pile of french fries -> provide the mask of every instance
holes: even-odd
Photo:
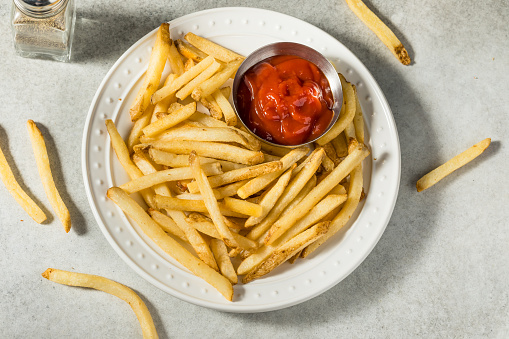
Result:
[[[212,285],[228,300],[233,300],[233,284],[238,282],[238,274],[247,283],[268,273],[286,261],[308,256],[347,223],[363,196],[362,160],[369,155],[364,139],[363,117],[354,86],[341,77],[344,94],[344,102],[339,120],[313,147],[283,148],[262,143],[248,131],[238,126],[237,117],[229,101],[231,90],[225,83],[234,76],[244,57],[203,38],[188,32],[183,40],[171,41],[168,23],[159,28],[144,82],[130,110],[130,117],[134,124],[126,144],[110,119],[106,123],[112,145],[120,162],[131,180],[117,187],[110,188],[107,194],[158,246],[192,272]],[[148,210],[138,204],[130,195],[139,192],[148,206]],[[172,72],[165,79],[161,79],[167,61]],[[196,110],[202,105],[210,114]]]

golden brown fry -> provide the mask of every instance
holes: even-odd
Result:
[[[64,285],[91,288],[102,291],[117,297],[129,304],[136,315],[140,324],[144,338],[158,338],[158,336],[153,320],[147,307],[141,298],[132,290],[128,287],[112,280],[100,276],[60,270],[52,268],[48,268],[42,275],[45,279]]]
[[[208,55],[202,51],[190,44],[185,41],[178,39],[177,42],[177,46],[180,53],[187,58],[194,60],[195,62],[199,62],[208,57]]]
[[[258,204],[252,203],[244,200],[228,197],[224,197],[224,206],[232,211],[240,213],[246,215],[257,217],[261,216],[263,211],[262,207]]]
[[[149,148],[149,154],[155,163],[171,167],[185,167],[189,166],[188,159],[188,155],[179,155],[159,150],[154,148]],[[246,167],[246,165],[235,163],[228,161],[209,158],[204,157],[200,157],[200,164],[203,165],[208,163],[219,162],[224,172]]]
[[[192,92],[192,97],[198,102],[202,97],[206,97],[210,95],[215,91],[221,87],[237,70],[242,62],[239,58],[238,60],[234,60],[225,65],[225,67],[210,78],[204,82],[199,86]]]
[[[238,59],[244,60],[243,56],[236,53],[219,45],[214,43],[207,39],[196,35],[190,32],[186,34],[184,38],[191,44],[197,48],[205,53],[214,57],[215,58],[224,62],[229,62]]]
[[[168,59],[171,69],[172,72],[178,76],[179,76],[184,73],[184,66],[181,55],[180,54],[177,49],[175,42],[173,42],[170,47],[169,53],[168,55]]]
[[[193,90],[206,80],[210,78],[214,74],[217,72],[221,65],[215,61],[201,73],[188,83],[184,86],[176,93],[176,97],[183,101],[186,98],[191,94]]]
[[[322,146],[327,156],[333,163],[333,167],[337,166],[340,162],[341,161],[337,155],[336,151],[333,146],[332,141],[328,143],[327,143]]]
[[[189,157],[190,165],[201,193],[204,198],[204,203],[208,212],[209,212],[218,232],[229,247],[238,247],[238,243],[233,237],[231,232],[224,222],[224,218],[216,199],[215,198],[211,187],[208,180],[199,164],[199,160],[195,152],[192,152]]]
[[[107,195],[113,201],[130,217],[134,220],[148,237],[165,252],[172,257],[197,276],[205,280],[220,292],[227,300],[231,301],[233,297],[233,289],[229,280],[194,256],[183,247],[179,243],[164,232],[152,218],[131,198],[120,188],[113,187],[109,189]]]
[[[222,92],[219,89],[212,93],[213,97],[217,103],[219,105],[224,116],[225,121],[228,126],[236,126],[237,122],[237,118],[236,114],[228,100],[228,99],[223,96]]]
[[[200,156],[230,161],[236,163],[251,165],[255,165],[263,162],[263,153],[248,150],[238,147],[232,145],[212,142],[186,141],[181,141],[173,143],[158,142],[156,141],[150,145],[157,149],[172,153],[181,154],[190,154],[193,150]]]
[[[196,104],[197,103],[193,102],[172,113],[162,119],[158,119],[144,128],[143,129],[143,133],[148,137],[152,137],[160,133],[169,128],[170,128],[187,119],[196,112]]]
[[[37,205],[27,194],[21,187],[18,182],[17,182],[1,148],[0,149],[0,178],[10,193],[18,203],[30,216],[33,220],[40,224],[40,223],[44,222],[47,218],[44,212]]]
[[[188,83],[196,77],[211,65],[214,61],[213,57],[208,57],[203,60],[181,75],[177,78],[170,84],[161,88],[154,93],[151,98],[151,103],[155,104],[167,97],[175,93],[182,87]]]
[[[120,188],[124,190],[126,193],[131,194],[165,182],[189,179],[193,179],[193,173],[189,167],[182,167],[180,168],[176,168],[158,171],[150,174],[139,177],[121,185]],[[203,169],[206,175],[212,175],[222,173],[221,168],[219,163],[211,163],[203,165]]]
[[[184,71],[188,71],[190,69],[194,66],[196,65],[193,59],[187,59],[185,63],[184,64]]]
[[[128,137],[127,146],[130,154],[131,152],[132,154],[134,146],[140,143],[140,138],[143,134],[143,128],[150,124],[153,114],[154,110],[154,106],[150,104],[145,112],[141,115],[139,119],[135,121],[133,126]]]
[[[169,109],[170,105],[176,103],[177,99],[174,95],[170,95],[170,96],[158,102],[154,107],[152,116],[149,123],[153,123],[156,119],[157,121],[157,114],[160,112],[168,112],[168,107]],[[163,86],[166,86],[173,82],[177,77],[177,74],[173,73],[171,73],[166,78]]]
[[[214,96],[206,96],[208,97],[203,97],[199,99],[203,106],[204,106],[209,110],[210,116],[217,120],[218,120],[222,119],[223,115],[221,108],[213,97]]]
[[[27,127],[30,137],[37,166],[42,182],[44,189],[52,207],[63,225],[66,232],[69,232],[71,228],[71,219],[70,214],[57,189],[55,185],[51,170],[50,164],[45,142],[42,134],[36,125],[32,120],[27,120]]]
[[[264,240],[265,244],[270,244],[283,234],[287,230],[314,207],[328,192],[338,184],[358,165],[370,154],[369,150],[363,145],[358,145],[358,147],[350,154],[321,182],[307,195],[300,204],[295,207],[294,213],[289,213],[285,215],[272,225],[268,235]]]
[[[237,284],[238,280],[235,270],[233,266],[226,247],[223,241],[218,239],[211,239],[210,243],[212,251],[217,262],[219,266],[220,272],[233,284]]]
[[[309,149],[306,147],[299,147],[299,148],[292,150],[282,157],[280,160],[283,165],[279,171],[266,174],[255,178],[249,181],[246,185],[239,189],[237,193],[241,198],[245,199],[250,196],[262,190],[294,164],[302,158],[308,153]]]
[[[259,203],[262,208],[262,214],[258,217],[251,216],[245,223],[245,227],[250,227],[255,225],[262,221],[264,217],[268,215],[271,210],[283,193],[289,182],[291,178],[293,169],[297,166],[294,164],[282,175],[281,175],[275,185],[269,190],[267,190],[267,194],[265,194]]]
[[[152,51],[144,81],[140,89],[133,105],[131,106],[130,111],[131,120],[136,121],[146,110],[150,103],[151,96],[157,89],[159,85],[161,76],[165,66],[170,50],[170,46],[172,43],[169,32],[169,24],[163,23],[158,30],[154,47]]]
[[[350,8],[364,23],[371,30],[375,33],[378,37],[389,49],[393,54],[403,65],[408,65],[412,62],[405,48],[396,36],[361,0],[345,0]]]
[[[155,203],[157,208],[161,209],[165,209],[179,211],[196,212],[205,213],[209,213],[204,200],[188,200],[180,199],[172,197],[163,196],[156,194],[154,198]],[[221,213],[225,216],[230,216],[243,218],[247,218],[247,216],[230,210],[222,204],[218,204]]]
[[[273,162],[265,163],[234,170],[210,177],[209,180],[210,186],[213,188],[225,185],[234,182],[241,181],[262,175],[280,170],[282,167],[282,163],[279,161],[275,161]],[[197,183],[192,183],[188,185],[188,189],[191,193],[195,193],[199,192]]]
[[[180,227],[178,227],[174,220],[162,213],[158,211],[153,209],[149,209],[148,211],[153,220],[166,232],[179,238],[183,241],[188,241],[186,236],[184,232]]]
[[[330,130],[317,141],[318,145],[323,145],[331,141],[339,135],[354,118],[356,109],[355,94],[352,87],[350,83],[347,82],[343,75],[339,74],[341,82],[343,89],[344,101],[339,118]]]
[[[310,244],[324,236],[328,229],[330,222],[321,222],[291,239],[280,247],[268,258],[260,265],[256,269],[252,271],[243,278],[243,283],[246,283],[262,276],[268,273],[280,265]]]
[[[355,130],[356,137],[359,142],[360,143],[364,143],[364,125],[363,114],[358,95],[357,90],[355,85],[352,85],[352,86],[354,90],[356,101],[356,110],[353,122]]]
[[[470,148],[454,157],[442,165],[427,174],[417,181],[417,191],[420,192],[432,186],[445,177],[456,170],[460,168],[471,161],[484,152],[484,150],[491,144],[491,139],[487,138],[476,144],[471,147]]]
[[[338,157],[341,158],[345,157],[349,154],[348,153],[347,145],[345,140],[344,133],[340,133],[337,137],[331,140],[331,142],[335,150]]]
[[[220,90],[224,97],[228,100],[231,94],[231,87],[223,87],[225,88],[221,88]]]
[[[322,165],[326,172],[331,172],[334,168],[334,162],[326,155],[325,154],[322,160]]]

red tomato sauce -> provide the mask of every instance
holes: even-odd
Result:
[[[251,131],[263,139],[277,144],[288,145],[298,145],[319,137],[328,127],[332,119],[333,96],[327,79],[321,70],[314,64],[297,56],[275,56],[262,61],[251,68],[244,74],[237,93],[237,101],[241,118]]]

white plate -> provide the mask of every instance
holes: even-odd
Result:
[[[105,198],[107,189],[112,186],[117,186],[127,181],[127,177],[112,152],[104,123],[105,119],[113,119],[123,137],[127,136],[131,126],[128,110],[141,83],[141,78],[146,69],[155,36],[155,30],[138,41],[115,63],[102,82],[92,102],[84,130],[83,143],[83,174],[89,202],[99,225],[111,245],[126,262],[145,279],[172,295],[195,304],[224,311],[237,312],[259,312],[284,308],[307,300],[329,289],[347,276],[366,258],[380,238],[391,216],[397,196],[400,178],[400,151],[396,127],[388,103],[376,82],[364,65],[344,46],[330,35],[307,23],[292,17],[266,10],[247,8],[221,8],[194,13],[174,20],[170,24],[172,39],[180,38],[189,31],[208,38],[241,54],[246,55],[263,45],[278,41],[292,41],[305,44],[321,52],[357,87],[366,122],[367,138],[372,154],[364,163],[365,185],[366,198],[344,231],[334,237],[307,259],[297,261],[293,266],[286,263],[265,277],[245,285],[235,285],[234,302],[228,302],[213,288],[199,278],[195,277],[143,235],[136,225],[125,217],[121,210]]]

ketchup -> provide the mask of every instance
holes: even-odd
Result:
[[[260,137],[271,142],[284,145],[298,145],[319,137],[328,127],[332,119],[333,96],[327,79],[323,73],[315,64],[296,56],[275,56],[262,61],[251,68],[244,74],[237,93],[237,101],[241,118],[250,130]]]

